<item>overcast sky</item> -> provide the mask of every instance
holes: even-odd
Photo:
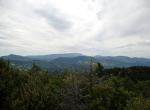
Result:
[[[76,52],[85,54],[90,55],[111,55],[115,56],[120,55],[135,57],[150,57],[150,0],[0,0],[0,55],[14,54],[25,55],[46,54],[57,53]]]

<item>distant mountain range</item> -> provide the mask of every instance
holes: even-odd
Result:
[[[92,58],[94,63],[99,62],[103,64],[105,68],[122,67],[139,66],[150,66],[150,59],[146,58],[138,58],[134,57],[134,58],[123,56],[99,56],[99,55],[92,57],[88,56],[78,53],[67,53],[65,54],[52,54],[46,55],[28,56],[23,56],[11,54],[7,56],[3,56],[0,58],[3,58],[7,60],[11,60],[9,61],[14,65],[18,67],[25,68],[31,68],[33,63],[34,63],[41,67],[50,71],[62,70],[67,69],[84,70],[88,69],[91,58]]]
[[[68,58],[74,57],[83,56],[82,54],[78,53],[67,53],[65,54],[56,54],[42,55],[31,56],[27,56],[25,57],[37,60],[41,60],[50,61],[54,59],[61,58],[59,57]]]

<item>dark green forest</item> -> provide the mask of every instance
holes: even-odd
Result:
[[[50,73],[46,70],[42,69],[35,64],[34,63],[31,69],[20,69],[12,66],[10,62],[2,59],[0,59],[0,110],[150,110],[150,67],[140,67],[140,66],[124,68],[116,68],[106,69],[99,63],[91,63],[89,67],[90,71],[81,73],[74,71],[69,71],[65,70],[63,73],[59,74],[59,72],[55,73]]]

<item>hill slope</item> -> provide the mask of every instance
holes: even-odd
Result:
[[[91,58],[91,57],[82,55],[83,54],[75,53],[69,53],[65,54],[53,54],[47,55],[31,56],[27,56],[11,55],[13,54],[6,56],[1,57],[3,58],[9,60],[14,64],[17,66],[27,68],[31,68],[33,63],[35,63],[39,66],[46,69],[53,71],[58,70],[71,69],[80,70],[84,70],[88,69]],[[95,56],[93,57],[92,58],[94,63],[99,62],[103,64],[105,68],[122,67],[139,66],[150,66],[150,59],[142,58],[132,58],[124,56]]]

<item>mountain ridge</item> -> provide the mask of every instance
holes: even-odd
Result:
[[[63,69],[67,69],[74,68],[78,70],[78,69],[82,70],[83,69],[87,69],[88,66],[89,68],[90,61],[92,57],[94,64],[95,63],[100,62],[105,68],[122,67],[140,66],[150,66],[150,59],[146,58],[142,58],[122,56],[102,56],[98,55],[91,57],[92,56],[87,56],[82,54],[76,53],[68,53],[66,54],[50,54],[46,55],[28,56],[24,56],[11,54],[7,56],[2,56],[1,58],[8,60],[14,64],[20,67],[24,67],[31,68],[33,63],[35,63],[39,66],[46,69],[52,70]]]

